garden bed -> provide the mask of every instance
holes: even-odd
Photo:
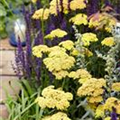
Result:
[[[120,25],[119,21],[120,17],[120,3],[118,0],[114,1],[110,0],[99,1],[95,0],[55,0],[47,1],[32,0],[31,4],[27,6],[23,5],[21,10],[26,24],[21,24],[21,29],[23,29],[23,33],[19,31],[16,33],[16,23],[13,27],[14,36],[16,41],[15,57],[15,61],[12,67],[16,75],[18,76],[21,87],[21,89],[15,101],[10,95],[5,102],[8,109],[9,115],[8,119],[11,120],[120,120]],[[23,40],[25,40],[26,48],[23,47]]]

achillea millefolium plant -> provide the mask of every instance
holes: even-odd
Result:
[[[37,4],[37,10],[33,12],[31,16],[32,20],[37,20],[36,22],[40,21],[40,26],[36,26],[35,30],[31,36],[32,41],[31,45],[28,41],[27,47],[27,51],[28,61],[27,65],[29,69],[29,73],[25,74],[27,79],[32,76],[33,79],[39,78],[41,91],[40,95],[36,98],[35,102],[40,106],[41,120],[120,120],[120,66],[119,62],[120,54],[120,28],[119,17],[120,11],[118,10],[119,6],[119,1],[115,2],[107,0],[102,1],[94,0],[55,0],[47,1],[46,2],[42,1],[40,5]],[[40,71],[37,74],[37,71],[33,72],[37,66]],[[32,0],[35,5],[40,0]],[[33,63],[34,60],[39,61],[39,65]],[[27,40],[30,41],[29,34],[27,35]],[[36,44],[36,38],[41,41]],[[27,33],[30,33],[29,28]],[[32,56],[30,60],[30,56]]]

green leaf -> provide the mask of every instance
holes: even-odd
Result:
[[[2,16],[6,16],[7,13],[5,8],[4,8],[2,4],[0,4],[0,18]]]

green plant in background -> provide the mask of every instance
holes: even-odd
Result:
[[[1,32],[0,38],[2,38],[6,37],[7,34],[5,28],[5,17],[7,14],[6,10],[2,3],[0,3],[0,34]]]
[[[0,31],[1,35],[0,33],[0,39],[3,38],[4,38],[8,36],[6,25],[8,22],[12,22],[13,21],[18,17],[20,13],[16,14],[15,15],[15,10],[17,12],[21,10],[21,7],[24,3],[24,5],[28,6],[30,2],[30,0],[21,0],[23,1],[15,0],[1,0],[0,3]],[[10,26],[12,26],[12,24],[7,25]]]
[[[7,106],[9,114],[9,116],[8,120],[39,120],[41,118],[41,114],[42,110],[41,112],[40,109],[35,103],[35,99],[40,93],[39,87],[37,91],[32,88],[31,87],[28,82],[29,81],[23,80],[19,82],[21,83],[20,84],[21,90],[19,95],[16,95],[16,97],[17,101],[8,94],[7,99],[5,103],[6,107]],[[11,85],[11,87],[14,91],[14,87],[13,89]]]

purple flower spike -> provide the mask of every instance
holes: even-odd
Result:
[[[34,46],[38,45],[43,44],[43,36],[41,30],[35,39],[35,41]]]
[[[21,79],[22,76],[25,72],[25,55],[24,51],[22,47],[22,44],[19,37],[18,36],[18,40],[17,49],[15,53],[15,66],[13,63],[12,65],[15,72],[19,79]]]
[[[117,117],[116,110],[113,106],[112,110],[114,111],[111,113],[111,120],[117,120]]]
[[[37,4],[37,9],[40,9],[41,8],[41,4],[40,0],[37,0],[36,6]]]
[[[40,69],[42,64],[41,60],[38,58],[36,58],[36,68],[35,68],[37,80],[39,85],[40,85],[40,81],[41,73],[41,69]]]
[[[35,11],[35,8],[33,4],[31,2],[31,15],[33,15]]]
[[[104,0],[105,6],[111,6],[110,3],[110,1],[108,0]]]
[[[88,16],[89,16],[95,13],[99,10],[99,0],[90,0],[88,4],[87,5],[87,12]]]
[[[60,0],[61,11],[63,14],[63,0]]]
[[[62,30],[66,30],[67,29],[66,26],[67,28],[67,23],[65,19],[63,19],[61,24],[61,28]]]

